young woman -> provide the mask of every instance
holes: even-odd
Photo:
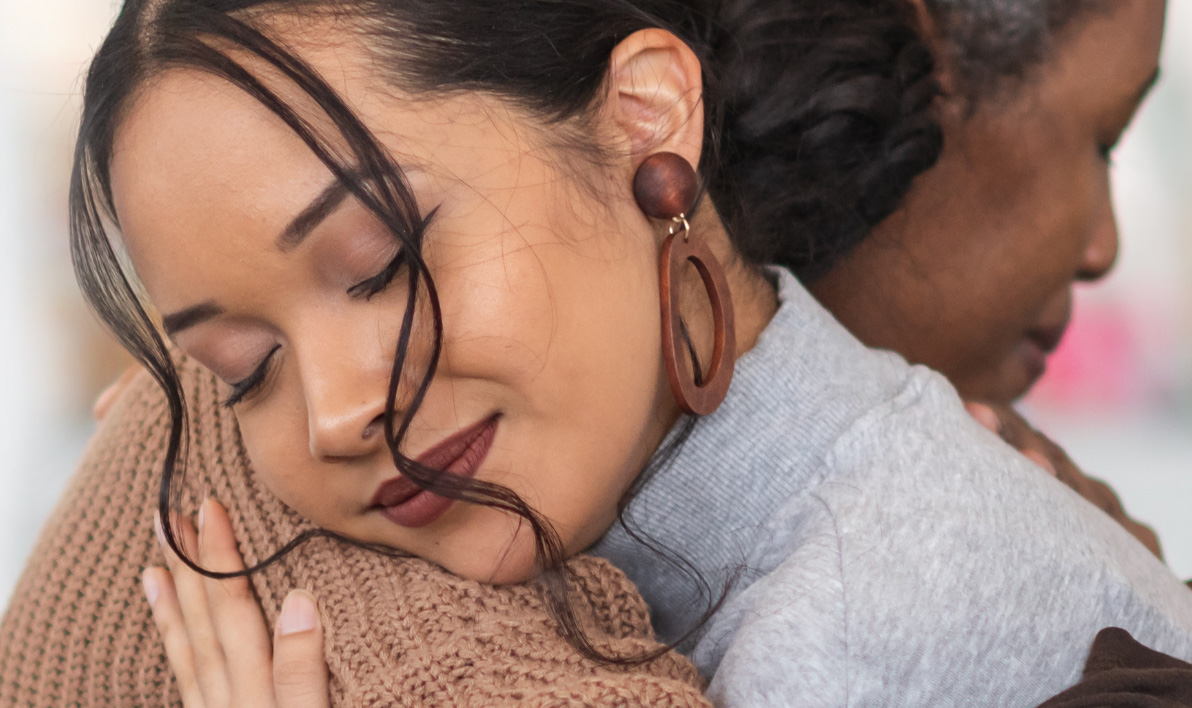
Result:
[[[1164,652],[1192,652],[1192,596],[1119,528],[976,425],[940,376],[861,346],[786,272],[743,258],[749,236],[722,221],[699,190],[695,167],[715,172],[719,100],[701,67],[702,14],[679,4],[572,3],[519,8],[453,5],[217,6],[168,1],[127,6],[90,70],[73,202],[77,267],[87,295],[177,402],[180,398],[168,351],[122,275],[104,226],[109,216],[165,331],[178,347],[224,380],[249,454],[261,478],[285,503],[322,528],[359,542],[412,552],[466,578],[504,584],[558,571],[562,559],[593,545],[639,583],[665,640],[685,639],[720,704],[943,701],[1031,702],[1071,682],[1084,655],[1072,640],[1115,624]],[[188,638],[171,656],[182,673],[192,655],[201,689],[210,658],[238,649],[203,629],[209,593],[189,569],[175,563],[177,595],[165,574],[151,570],[145,581],[165,635]],[[630,518],[645,535],[682,554],[695,573],[657,563],[658,553],[612,524],[628,492]],[[189,568],[237,572],[229,539],[210,532],[197,559],[178,553]],[[717,612],[699,626],[694,577],[727,589]],[[177,552],[189,531],[183,522],[163,524],[164,542]],[[990,682],[1012,665],[1040,668],[1020,683]],[[262,689],[250,678],[229,683],[237,706]]]
[[[915,2],[915,22],[932,46],[937,69],[926,75],[913,52],[893,53],[899,46],[874,40],[886,28],[872,26],[874,13],[847,6],[826,11],[821,3],[741,0],[721,4],[721,22],[736,38],[720,72],[727,92],[729,142],[713,197],[750,235],[751,259],[791,266],[821,302],[866,344],[895,351],[946,374],[983,423],[1119,521],[1158,556],[1160,544],[1151,530],[1128,517],[1110,488],[1081,474],[1063,452],[1008,408],[1040,375],[1069,321],[1072,283],[1100,279],[1115,261],[1117,240],[1107,179],[1111,149],[1159,74],[1154,52],[1162,32],[1163,3],[1093,7],[1082,0],[1053,0],[1027,11],[1015,5]],[[823,66],[868,82],[865,94],[855,95],[855,83],[843,80],[821,92]],[[865,46],[870,56],[844,58],[831,51],[831,45]],[[848,128],[823,129],[842,114],[844,104],[858,116]],[[930,119],[922,107],[933,95],[932,77],[945,88]],[[912,76],[909,86],[897,87],[886,73]],[[942,128],[943,150],[933,139],[935,117]],[[898,95],[903,108],[891,116],[887,106]]]
[[[699,342],[699,340],[696,341]]]

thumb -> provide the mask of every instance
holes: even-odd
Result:
[[[296,590],[289,593],[284,602],[277,625],[274,643],[273,670],[276,701],[278,708],[329,708],[328,672],[324,654],[323,631],[315,598],[306,591]]]

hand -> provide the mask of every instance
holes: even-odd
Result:
[[[1052,476],[1070,478],[1072,473],[1081,474],[1061,447],[1036,430],[1009,406],[967,402],[965,406],[970,415],[988,429],[997,434],[1005,441]]]
[[[292,591],[285,599],[272,641],[247,579],[212,580],[190,570],[163,544],[169,569],[148,567],[143,574],[144,588],[185,708],[329,708],[328,673],[323,652],[323,634],[315,599],[304,591]],[[216,501],[208,500],[200,509],[198,535],[188,520],[180,520],[174,525],[183,549],[198,549],[196,561],[205,568],[220,572],[244,569],[226,512]]]
[[[1157,557],[1162,558],[1161,546],[1153,530],[1128,516],[1116,494],[1108,485],[1096,479],[1086,476],[1071,460],[1062,448],[1034,428],[1010,407],[968,402],[965,407],[975,419],[1015,448],[1049,474],[1056,477],[1088,501],[1102,510],[1121,525]]]
[[[102,420],[123,391],[142,368],[139,364],[135,364],[124,370],[118,378],[101,392],[94,403],[92,413],[95,420]]]

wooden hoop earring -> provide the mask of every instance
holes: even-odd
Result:
[[[660,292],[663,356],[671,388],[680,409],[689,414],[703,416],[714,412],[724,400],[731,382],[736,356],[733,307],[723,268],[703,240],[691,233],[687,217],[696,200],[698,189],[695,171],[683,157],[673,153],[663,152],[651,155],[639,166],[634,178],[634,194],[640,208],[650,217],[671,221],[668,235],[662,246],[660,260]],[[676,291],[682,277],[682,267],[689,262],[696,267],[707,294],[714,317],[714,341],[712,361],[698,383],[683,350],[687,345]]]

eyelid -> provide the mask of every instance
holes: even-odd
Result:
[[[348,288],[348,295],[352,297],[361,297],[368,300],[382,291],[391,283],[403,266],[407,265],[409,254],[406,248],[399,246],[397,251],[381,272]],[[431,222],[439,211],[439,207],[435,207],[422,218],[415,231],[416,240],[420,242]]]
[[[347,292],[350,297],[362,297],[367,300],[384,290],[392,281],[405,262],[406,254],[405,249],[400,249],[379,273],[350,287]]]
[[[270,363],[281,347],[280,343],[271,349],[249,376],[237,382],[229,383],[233,390],[229,396],[223,401],[223,405],[230,408],[238,404],[255,391],[264,381],[268,373]]]

